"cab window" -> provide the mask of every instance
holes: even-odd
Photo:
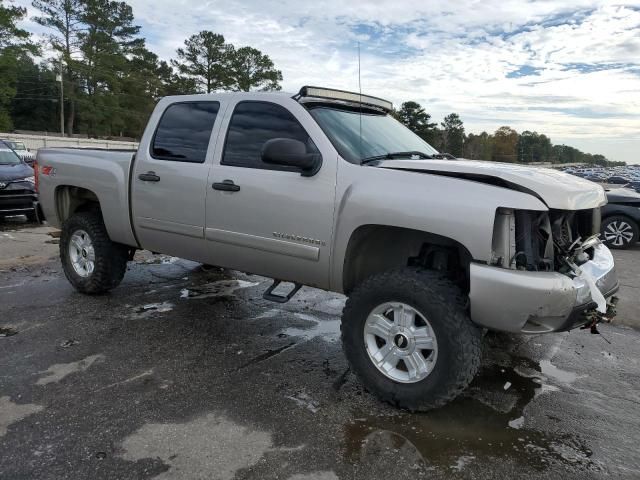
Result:
[[[307,147],[307,153],[318,153],[318,149],[302,126],[288,109],[273,103],[258,101],[245,101],[238,104],[233,113],[229,126],[222,160],[221,164],[241,167],[288,171],[297,171],[297,168],[263,163],[261,156],[262,148],[267,141],[276,138],[285,138],[297,140],[304,143]]]
[[[204,163],[212,131],[219,109],[219,102],[189,102],[172,104],[165,111],[160,120],[152,142],[151,155],[154,159],[196,163]]]

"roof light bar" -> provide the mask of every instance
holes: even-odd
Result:
[[[308,86],[303,86],[299,93],[300,97],[310,97],[334,100],[338,100],[369,105],[377,107],[387,111],[393,110],[393,104],[386,100],[380,98],[367,95],[361,95],[360,93],[320,87]]]

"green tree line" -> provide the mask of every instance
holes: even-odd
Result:
[[[183,47],[177,49],[175,57],[167,62],[149,50],[133,15],[132,9],[125,1],[103,0],[32,0],[36,15],[31,19],[46,28],[46,39],[39,43],[33,41],[31,33],[17,26],[27,15],[26,9],[13,5],[10,0],[0,0],[0,131],[25,130],[60,132],[62,112],[65,133],[104,137],[115,136],[140,137],[155,103],[162,96],[220,91],[280,90],[282,75],[269,57],[251,46],[237,47],[227,42],[222,35],[204,30],[185,39]],[[438,150],[460,157],[508,162],[578,162],[602,165],[613,165],[604,156],[588,154],[570,146],[554,145],[546,135],[528,131],[519,133],[506,125],[491,133],[466,133],[463,122],[457,113],[448,114],[440,124],[431,121],[431,117],[417,102],[407,101],[394,115]],[[62,88],[65,100],[60,101]]]
[[[34,0],[32,4],[37,14],[31,19],[47,29],[46,41],[37,44],[29,32],[17,26],[26,16],[26,10],[4,0],[0,0],[0,131],[19,130],[60,131],[60,114],[63,109],[65,134],[87,134],[91,136],[118,136],[139,137],[156,102],[162,96],[177,94],[208,93],[215,91],[279,90],[282,75],[268,56],[250,46],[237,47],[225,41],[224,36],[208,31],[202,31],[189,37],[168,63],[147,48],[139,26],[135,22],[132,9],[125,1],[99,0]],[[35,59],[43,54],[46,58],[38,63]],[[60,102],[62,88],[64,92],[64,102]]]
[[[520,133],[508,126],[502,126],[493,133],[483,132],[479,134],[466,133],[463,123],[458,114],[452,113],[446,116],[440,124],[431,121],[431,117],[419,103],[413,101],[403,102],[400,109],[393,113],[397,119],[439,151],[449,153],[457,157],[472,159],[516,163],[546,162],[557,163],[581,163],[604,166],[626,165],[625,162],[610,161],[603,155],[586,153],[570,146],[553,144],[548,136],[530,131],[524,131]]]

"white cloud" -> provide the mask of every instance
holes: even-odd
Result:
[[[270,55],[284,75],[284,90],[297,91],[303,84],[316,84],[351,89],[357,89],[357,42],[361,41],[363,90],[399,103],[410,99],[420,102],[437,121],[453,110],[462,116],[468,131],[493,130],[504,124],[546,133],[556,142],[587,146],[590,151],[602,153],[613,159],[640,162],[640,83],[640,10],[636,1],[578,0],[469,0],[465,1],[437,0],[352,1],[246,0],[208,1],[184,0],[128,0],[152,50],[169,59],[187,36],[206,28],[223,34],[231,43],[252,45]],[[40,33],[41,27],[28,25]]]

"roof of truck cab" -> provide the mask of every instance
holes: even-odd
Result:
[[[173,103],[184,102],[195,102],[208,99],[215,100],[232,99],[236,101],[248,100],[257,101],[270,98],[291,99],[301,104],[308,103],[334,105],[339,106],[352,105],[368,105],[367,102],[355,102],[347,101],[337,98],[316,97],[312,95],[307,97],[300,98],[300,93],[295,93],[280,91],[269,91],[267,92],[255,91],[249,92],[222,92],[216,93],[166,96],[159,101],[165,105]],[[388,110],[372,107],[376,110],[388,112]],[[363,99],[368,96],[363,95]],[[352,92],[343,92],[346,93],[354,93]]]
[[[274,97],[272,96],[292,98],[295,94],[290,92],[277,91],[261,92],[253,91],[251,92],[230,92],[208,93],[184,95],[177,95],[162,97],[169,100],[188,98],[222,98],[226,97],[235,98],[254,98],[257,96]]]

